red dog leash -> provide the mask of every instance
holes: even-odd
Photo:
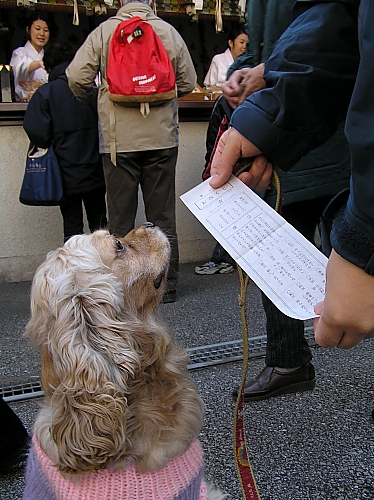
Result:
[[[243,495],[246,500],[260,500],[259,494],[248,456],[246,442],[244,424],[244,410],[243,406],[244,400],[244,386],[246,379],[248,360],[248,334],[246,308],[246,298],[247,286],[249,281],[249,277],[243,273],[241,268],[237,265],[241,287],[239,298],[239,305],[241,309],[241,313],[243,336],[243,354],[242,377],[235,409],[234,418],[234,447],[236,468],[238,474]]]
[[[234,443],[235,463],[242,491],[245,500],[260,500],[260,497],[250,462],[248,456],[245,433],[244,420],[244,387],[246,378],[248,363],[248,331],[246,301],[246,297],[249,278],[237,264],[240,283],[239,305],[241,309],[242,330],[243,340],[243,355],[242,376],[235,408],[234,419]],[[277,174],[274,171],[272,180],[277,192],[277,196],[275,210],[280,213],[281,203],[281,195],[280,182]]]

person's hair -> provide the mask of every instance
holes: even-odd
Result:
[[[48,16],[46,12],[40,11],[34,11],[28,18],[26,22],[26,27],[29,31],[34,22],[40,19],[46,23],[49,29],[51,29],[50,21]]]
[[[153,2],[153,0],[121,0],[121,6],[123,6],[129,3],[133,2],[137,2],[145,4],[151,6]]]
[[[230,41],[234,42],[237,37],[242,34],[243,34],[247,35],[244,25],[237,23],[233,25],[232,26],[228,34],[227,42]]]
[[[43,56],[43,60],[45,68],[48,73],[56,66],[66,62],[70,63],[74,57],[75,51],[69,43],[65,42],[61,42],[55,41],[48,45]]]

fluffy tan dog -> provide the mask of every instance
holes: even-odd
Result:
[[[166,499],[170,498],[185,499],[224,498],[217,490],[208,492],[202,476],[202,451],[197,439],[203,420],[203,404],[188,373],[186,352],[173,343],[171,334],[155,313],[163,294],[170,253],[168,240],[159,228],[147,223],[132,231],[124,238],[115,238],[104,230],[71,238],[63,247],[51,252],[35,274],[31,292],[31,317],[25,333],[42,351],[41,379],[46,398],[35,422],[33,442],[28,461],[24,499],[46,500],[50,498],[67,499]],[[165,484],[159,489],[160,476],[163,483],[178,483],[175,488]],[[113,489],[102,489],[110,483]]]

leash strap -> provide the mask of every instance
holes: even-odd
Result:
[[[116,120],[115,115],[114,104],[113,102],[109,100],[110,114],[110,155],[111,161],[116,167]]]
[[[243,271],[239,265],[237,266],[240,282],[240,294],[238,299],[241,312],[243,347],[243,360],[241,381],[239,386],[238,397],[236,403],[234,415],[234,448],[236,468],[244,499],[247,500],[260,500],[260,496],[257,487],[252,468],[249,459],[247,449],[245,433],[244,416],[244,387],[246,380],[249,356],[248,341],[248,327],[247,318],[246,299],[249,277]],[[281,200],[282,198],[279,177],[275,171],[273,171],[272,182],[276,189],[277,193],[275,209],[278,213],[281,208]],[[242,172],[252,164],[252,160],[249,163],[238,171],[236,175]]]
[[[244,275],[243,270],[237,265],[240,281],[240,286],[239,305],[241,309],[242,330],[243,338],[243,355],[242,376],[235,409],[234,420],[234,447],[236,467],[243,495],[246,500],[260,500],[259,494],[253,472],[249,460],[247,450],[244,423],[244,411],[243,407],[244,399],[244,386],[246,379],[246,375],[248,363],[248,334],[246,308],[246,301],[247,287],[249,280],[248,275]]]

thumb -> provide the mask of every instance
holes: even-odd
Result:
[[[218,188],[222,186],[227,182],[231,175],[231,170],[227,169],[219,168],[219,170],[213,173],[210,180],[210,184],[212,188]]]
[[[227,139],[230,139],[231,129],[228,129],[220,138],[212,161],[211,170],[211,176],[210,185],[214,188],[218,188],[225,184],[232,174],[233,167],[238,159],[240,154],[234,142]]]
[[[318,303],[314,306],[314,311],[318,317],[319,316],[320,316],[322,312],[324,302],[322,301]]]

